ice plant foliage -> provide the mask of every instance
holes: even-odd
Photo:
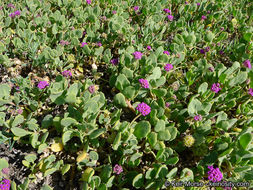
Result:
[[[121,166],[117,164],[116,164],[113,169],[113,172],[117,174],[118,175],[123,172],[123,170],[122,166]]]
[[[141,59],[143,54],[141,52],[137,51],[133,53],[133,54],[136,60],[137,58],[137,60]]]
[[[208,172],[208,180],[212,182],[218,182],[222,180],[223,179],[223,175],[219,169],[220,168],[215,168],[212,166],[208,166],[209,171]]]
[[[48,82],[46,81],[41,81],[39,82],[37,87],[40,89],[43,89],[47,87],[48,86],[49,86]]]
[[[135,108],[144,116],[148,115],[151,111],[151,109],[148,105],[143,102],[141,103]]]
[[[173,65],[171,64],[166,64],[164,67],[164,68],[167,72],[173,69]]]
[[[29,155],[25,155],[22,162],[25,168],[21,172],[33,174],[38,167],[42,175],[52,177],[54,172],[67,176],[71,175],[73,163],[78,165],[76,182],[71,189],[77,189],[84,186],[91,189],[163,189],[165,178],[175,181],[218,181],[223,177],[230,181],[249,181],[251,164],[247,158],[253,154],[252,145],[252,102],[253,98],[252,55],[253,55],[251,6],[241,0],[185,0],[181,1],[175,0],[133,0],[129,1],[107,0],[18,0],[1,0],[0,7],[0,142],[8,145],[11,136],[12,145],[22,150],[29,146]],[[0,189],[8,189],[8,179],[13,177],[7,160],[0,158]],[[57,159],[52,155],[48,157],[39,157],[46,147],[53,153],[57,153]],[[198,167],[187,163],[189,157],[193,162],[198,161]],[[24,189],[24,184],[17,184],[17,190]],[[62,159],[63,155],[71,155],[72,159]],[[33,189],[40,189],[40,183],[35,185]],[[172,189],[188,189],[184,186]],[[208,174],[208,165],[213,164]],[[213,169],[217,164],[221,169]],[[190,189],[205,189],[201,188],[189,187]],[[46,186],[41,189],[52,189]]]
[[[142,87],[145,88],[149,88],[149,82],[146,80],[141,78],[140,80],[139,78],[139,81]]]
[[[217,93],[221,90],[220,85],[219,83],[214,83],[211,88],[212,91],[216,93]]]

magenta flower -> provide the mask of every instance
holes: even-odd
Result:
[[[222,28],[219,30],[223,31],[224,29],[224,27],[220,27]]]
[[[253,88],[250,88],[248,92],[252,97],[253,95]]]
[[[15,16],[14,12],[13,14],[12,12],[9,16],[12,18],[16,17]]]
[[[139,112],[142,112],[140,113],[144,116],[148,115],[151,111],[151,109],[148,105],[143,102],[139,104],[136,108]]]
[[[205,50],[204,49],[200,49],[200,53],[203,54],[205,54]]]
[[[147,46],[147,49],[150,50],[152,49],[151,46]]]
[[[48,82],[46,81],[40,81],[37,86],[39,89],[43,89],[47,86],[49,86]]]
[[[209,11],[208,9],[207,14],[210,14],[210,10]]]
[[[22,114],[23,112],[23,110],[22,109],[18,109],[17,112],[18,114]]]
[[[208,18],[204,15],[202,15],[201,20],[206,20]]]
[[[197,3],[197,6],[200,6],[200,3]]]
[[[86,0],[87,4],[91,4],[91,0]]]
[[[168,15],[167,17],[169,21],[173,21],[173,17],[174,18],[172,15]]]
[[[139,6],[134,6],[134,10],[137,11],[139,10]]]
[[[71,71],[66,70],[62,72],[62,75],[65,77],[72,77],[72,75]]]
[[[112,12],[112,14],[116,14],[117,13],[114,9]]]
[[[20,15],[21,12],[18,10],[13,13],[16,15]]]
[[[97,46],[101,47],[102,45],[102,43],[101,42],[97,42]]]
[[[137,51],[132,54],[136,57],[134,58],[137,59],[137,60],[142,58],[142,54],[143,55],[141,52]]]
[[[202,119],[202,116],[200,115],[196,115],[195,117],[194,115],[194,120],[199,121],[203,120]]]
[[[205,52],[209,52],[210,48],[209,46],[205,48]]]
[[[224,51],[220,50],[219,53],[221,55],[225,54],[224,53]]]
[[[140,80],[139,78],[139,81],[142,87],[145,88],[149,88],[149,82],[146,80],[141,78]]]
[[[10,170],[9,168],[3,168],[2,171],[3,174],[8,175]]]
[[[91,94],[93,94],[95,91],[95,87],[96,86],[92,85],[91,86],[90,85],[88,89]]]
[[[123,172],[123,170],[122,166],[121,166],[117,164],[116,164],[113,169],[113,172],[117,174],[118,175]]]
[[[173,69],[173,65],[171,64],[166,64],[164,67],[164,68],[167,72]]]
[[[170,55],[170,52],[168,51],[163,51],[164,54]]]
[[[113,65],[117,65],[118,63],[118,58],[115,58],[110,61]]]
[[[185,3],[185,4],[189,4],[186,0]]]
[[[9,190],[11,185],[10,184],[10,180],[6,179],[3,179],[0,185],[0,189],[3,190]]]
[[[167,101],[165,105],[167,108],[170,107],[170,103],[168,102]]]
[[[83,47],[88,44],[86,42],[82,42],[81,45],[81,47]]]
[[[69,45],[71,43],[67,41],[62,40],[61,39],[60,44],[64,46],[65,45]]]
[[[208,69],[210,72],[214,72],[214,68],[213,67],[209,67]]]
[[[171,13],[171,11],[167,8],[166,8],[162,10],[166,13],[172,14]]]
[[[219,83],[214,84],[216,83],[214,83],[211,88],[212,91],[216,93],[217,93],[221,90],[220,85]]]
[[[6,6],[9,8],[15,8],[15,6],[11,3],[10,3]]]
[[[208,172],[208,180],[214,182],[218,182],[222,180],[223,179],[223,175],[219,169],[219,168],[214,169],[213,166],[208,166],[209,171]]]
[[[249,68],[250,70],[252,67],[250,61],[251,60],[245,60],[243,63],[245,67]]]

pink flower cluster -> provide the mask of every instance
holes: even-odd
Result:
[[[37,86],[39,89],[43,89],[47,86],[49,86],[48,82],[46,81],[40,81]]]
[[[245,60],[243,63],[245,67],[249,68],[250,70],[252,67],[250,61],[251,60]]]
[[[173,17],[174,18],[171,14],[171,10],[167,8],[163,9],[164,12],[169,14],[167,17],[169,21],[173,21]]]
[[[139,112],[142,112],[140,113],[144,116],[148,115],[151,111],[151,109],[148,105],[143,102],[139,104],[136,108]]]
[[[252,97],[253,95],[253,88],[249,88],[248,94],[249,93]]]
[[[173,69],[173,65],[171,64],[166,64],[164,67],[165,70],[168,71],[172,70]]]
[[[170,52],[168,51],[163,51],[164,54],[170,55]]]
[[[141,78],[140,80],[139,78],[139,81],[142,87],[145,88],[149,88],[149,82],[146,80]]]
[[[83,47],[88,44],[86,42],[82,42],[81,45],[81,47]]]
[[[173,21],[174,16],[170,15],[167,16],[167,17],[169,21]]]
[[[222,180],[223,179],[223,175],[219,169],[219,168],[214,169],[213,166],[208,166],[209,171],[208,172],[208,180],[214,182],[218,182]]]
[[[194,118],[194,120],[199,121],[203,120],[202,119],[202,116],[200,115],[196,115]]]
[[[212,91],[216,93],[217,93],[221,90],[220,85],[219,83],[214,83],[211,88]]]
[[[6,179],[3,179],[0,185],[0,190],[9,190],[11,185],[10,184],[10,180]]]
[[[72,77],[72,75],[71,71],[66,70],[62,72],[62,75],[65,77]]]
[[[113,60],[112,58],[110,62],[114,65],[117,65],[119,61],[118,58],[114,58]]]
[[[20,15],[22,13],[18,10],[16,11],[15,12],[10,14],[9,16],[12,18],[14,18],[16,16]]]
[[[62,40],[61,39],[60,44],[64,46],[65,45],[69,45],[71,43],[67,41]]]
[[[113,169],[113,172],[117,174],[118,175],[123,172],[123,170],[122,166],[121,166],[117,164],[116,164]]]
[[[92,85],[91,86],[90,85],[88,89],[91,94],[93,94],[95,91],[95,87],[96,86]]]
[[[137,51],[132,54],[136,57],[134,58],[138,60],[141,59],[143,54],[141,52]]]

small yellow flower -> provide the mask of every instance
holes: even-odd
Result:
[[[51,150],[54,152],[59,152],[63,150],[63,144],[61,143],[55,143],[51,145]]]
[[[234,128],[233,131],[237,132],[241,132],[243,130],[239,128]]]
[[[231,21],[234,27],[237,26],[237,21],[234,17]]]
[[[184,144],[186,147],[190,147],[193,146],[193,145],[195,141],[195,140],[192,135],[188,135],[184,137]]]
[[[76,160],[78,164],[80,162],[82,161],[88,157],[86,151],[83,151],[80,155],[79,154]]]

